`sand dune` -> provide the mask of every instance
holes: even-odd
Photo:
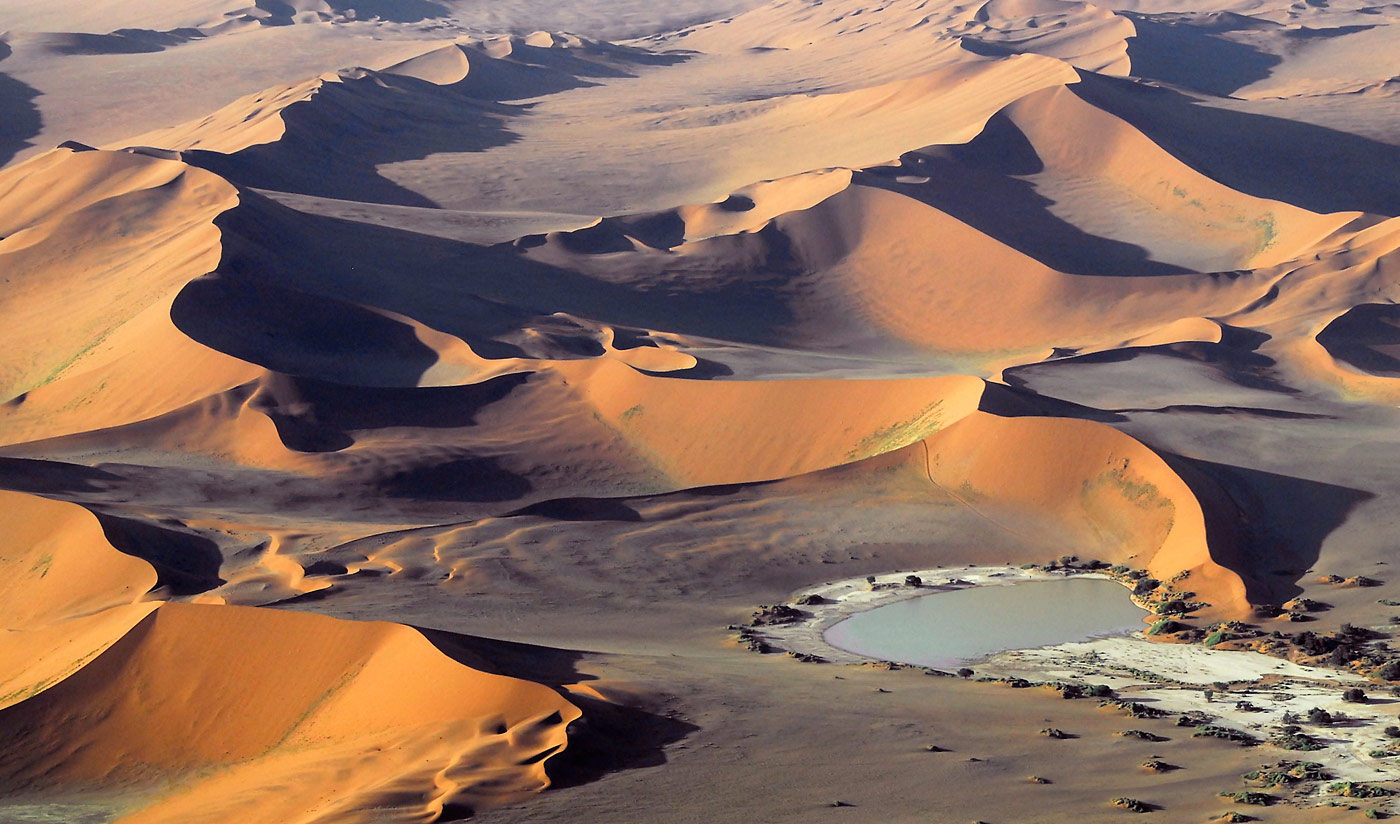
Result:
[[[468,668],[449,660],[418,633],[403,626],[352,623],[272,611],[176,604],[142,600],[157,579],[151,565],[113,550],[93,517],[77,506],[3,492],[6,531],[26,553],[8,556],[5,696],[0,716],[10,751],[3,777],[6,796],[80,792],[100,797],[115,809],[137,803],[144,809],[124,821],[226,820],[252,811],[282,821],[380,820],[380,809],[399,815],[437,817],[445,807],[468,810],[515,800],[548,785],[543,762],[565,747],[565,727],[581,713],[549,688]]]
[[[903,381],[845,382],[839,385],[824,381],[752,382],[700,382],[645,378],[630,369],[605,361],[582,367],[556,366],[564,381],[580,385],[586,400],[630,445],[681,487],[776,479],[878,455],[912,443],[972,412],[981,394],[981,382],[967,376]],[[799,440],[784,437],[795,425],[805,434]]]
[[[723,628],[817,586],[876,575],[913,595],[905,573],[1040,563],[1069,554],[1143,570],[1205,602],[1171,638],[1205,661],[1250,644],[1301,659],[1286,630],[1390,632],[1400,389],[1400,242],[1394,6],[1254,0],[1188,9],[1160,0],[882,0],[612,0],[568,4],[532,0],[11,1],[0,20],[0,553],[0,820],[334,822],[720,820],[1117,820],[1111,797],[1131,793],[1173,820],[1207,819],[1251,764],[1171,727],[1160,741],[1112,735],[1112,716],[1030,690],[749,654]],[[1189,700],[1266,738],[1287,720],[1280,691],[1339,691],[1343,676],[1301,688],[1271,675],[1246,718],[1245,684],[1213,685],[1229,704],[1127,662],[1099,661],[1119,695]],[[1318,757],[1345,776],[1400,780],[1391,761],[1360,745],[1359,721]],[[1321,821],[1333,813],[1317,781],[1269,809],[1270,820]],[[1393,655],[1372,641],[1365,664],[1341,661],[1365,676]],[[1148,757],[1183,768],[1145,772]]]
[[[930,478],[976,509],[1015,530],[1020,518],[1042,517],[1077,536],[1093,557],[1146,569],[1161,580],[1172,580],[1185,571],[1190,588],[1223,615],[1247,614],[1249,607],[1234,546],[1208,545],[1204,516],[1195,493],[1157,455],[1127,436],[1094,422],[1039,418],[1001,418],[979,413],[928,439]]]
[[[4,556],[4,634],[0,637],[6,668],[0,675],[0,708],[33,698],[79,669],[119,639],[159,604],[143,598],[156,584],[156,573],[145,563],[117,552],[106,540],[96,519],[80,507],[5,491],[0,494],[0,516],[9,544]]]
[[[412,629],[239,608],[168,604],[146,619],[119,642],[66,681],[0,715],[12,753],[4,779],[10,791],[38,792],[71,783],[104,793],[121,792],[150,804],[127,821],[217,821],[254,812],[281,821],[379,820],[380,812],[401,817],[435,818],[447,804],[470,809],[516,800],[547,785],[543,762],[565,745],[564,726],[579,717],[578,711],[548,688],[473,670],[448,660]],[[80,729],[79,738],[53,737],[44,730]]]
[[[219,178],[177,162],[134,153],[59,150],[7,171],[0,195],[7,207],[0,252],[11,286],[0,300],[7,313],[4,342],[10,355],[4,366],[4,440],[11,442],[106,427],[153,417],[251,378],[249,366],[191,341],[170,324],[170,303],[186,282],[215,267],[221,251],[213,217],[236,203],[235,191]],[[151,377],[161,375],[152,392]]]
[[[1137,35],[1129,19],[1116,15],[1108,8],[1089,3],[1042,2],[1038,0],[989,0],[978,9],[975,19],[988,29],[965,38],[964,43],[1017,53],[1036,53],[1064,60],[1077,67],[1107,75],[1124,75],[1129,73],[1131,64],[1127,54],[1127,39]]]
[[[1147,280],[1064,274],[918,200],[920,184],[896,184],[892,187],[856,185],[832,194],[809,208],[784,213],[762,227],[681,245],[679,228],[668,256],[657,256],[648,244],[663,245],[644,232],[656,223],[608,223],[613,239],[597,228],[551,238],[524,253],[530,259],[600,279],[625,277],[629,282],[690,292],[698,297],[724,289],[767,302],[768,328],[748,323],[746,338],[704,316],[690,318],[670,311],[675,332],[771,345],[866,354],[907,352],[912,348],[966,358],[962,367],[1039,359],[1055,347],[1080,349],[1111,345],[1176,327],[1192,338],[1197,333],[1177,324],[1187,318],[1230,313],[1249,305],[1268,289],[1276,275],[1269,273],[1184,274]],[[643,304],[615,320],[648,325],[661,319],[661,306]],[[903,252],[924,238],[939,238],[938,248],[916,255]],[[716,283],[710,272],[726,271],[732,280]],[[586,315],[601,310],[579,304],[570,309]],[[1328,229],[1345,218],[1320,219]]]

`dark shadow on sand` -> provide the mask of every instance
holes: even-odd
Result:
[[[581,340],[587,330],[559,319],[556,312],[625,329],[664,329],[713,339],[765,345],[785,345],[784,330],[793,319],[790,279],[802,277],[802,268],[788,238],[773,225],[752,234],[713,240],[714,255],[660,256],[644,252],[560,258],[567,233],[539,239],[552,245],[506,243],[486,246],[429,236],[406,230],[302,213],[245,190],[240,205],[215,219],[223,235],[223,257],[217,271],[251,297],[269,301],[290,283],[300,295],[387,310],[463,340],[482,358],[572,358],[601,354],[595,342]],[[275,317],[287,313],[273,302],[260,307],[254,299],[247,311]],[[723,367],[703,366],[688,378],[723,376]],[[647,343],[629,334],[626,343]]]
[[[1155,450],[1187,484],[1200,502],[1205,515],[1208,541],[1215,561],[1241,575],[1250,604],[1281,604],[1304,592],[1298,584],[1319,558],[1322,545],[1358,505],[1375,496],[1366,491],[1231,465],[1216,463]]]
[[[397,472],[379,481],[376,486],[380,493],[390,497],[429,501],[500,502],[516,500],[527,495],[534,488],[529,480],[503,467],[496,458],[481,456],[467,456],[435,461]]]
[[[1227,96],[1241,88],[1269,77],[1272,69],[1282,62],[1282,58],[1220,36],[1227,33],[1264,27],[1277,28],[1275,24],[1229,13],[1203,16],[1152,15],[1121,11],[1117,13],[1132,21],[1138,34],[1127,40],[1127,48],[1133,76],[1157,80],[1217,96]]]
[[[189,282],[178,295],[171,308],[171,320],[183,332],[208,347],[281,373],[369,387],[415,387],[424,373],[438,361],[437,352],[422,343],[411,326],[362,307],[324,296],[312,297],[268,280],[217,274]]]
[[[436,155],[484,152],[519,140],[508,121],[528,114],[533,103],[511,104],[502,101],[534,99],[593,84],[587,77],[632,77],[631,68],[643,65],[669,65],[689,58],[685,55],[656,53],[599,43],[583,58],[571,50],[515,45],[509,59],[499,59],[459,46],[471,68],[459,82],[442,85],[403,74],[355,69],[342,70],[335,81],[325,81],[307,99],[288,105],[279,113],[286,127],[280,139],[229,154],[203,150],[185,151],[184,160],[221,175],[239,186],[345,200],[420,207],[437,206],[431,199],[380,174],[379,167]],[[440,6],[434,3],[421,3],[420,13]],[[405,5],[387,2],[372,6]]]
[[[1317,335],[1316,340],[1335,358],[1364,371],[1384,377],[1400,377],[1400,306],[1389,304],[1362,304],[1354,307],[1333,321]]]
[[[6,165],[21,151],[34,145],[32,138],[38,135],[42,127],[42,118],[34,100],[41,95],[39,91],[5,74],[0,73],[0,167]],[[0,41],[0,62],[13,52],[6,43]]]
[[[213,172],[241,186],[338,199],[420,207],[436,206],[431,200],[380,175],[378,167],[440,153],[481,152],[519,139],[506,126],[507,119],[524,113],[524,107],[498,104],[452,93],[451,88],[408,77],[349,70],[341,73],[339,82],[325,82],[310,99],[287,106],[281,113],[286,129],[280,139],[231,154],[202,150],[186,151],[185,161]]]
[[[577,666],[586,653],[464,635],[415,627],[440,651],[457,662],[479,670],[540,683],[556,689],[566,699],[583,710],[583,717],[570,726],[567,750],[547,762],[547,771],[555,789],[571,787],[594,781],[611,772],[657,766],[666,763],[665,748],[701,729],[673,715],[639,707],[603,701],[564,690],[564,686],[596,679],[578,671]]]
[[[109,541],[118,551],[150,563],[158,573],[157,587],[167,587],[174,596],[190,596],[211,590],[225,583],[220,574],[223,558],[221,551],[213,541],[174,525],[161,525],[142,519],[116,515],[109,512],[92,509]]]
[[[967,144],[933,147],[904,154],[898,167],[875,167],[855,174],[855,182],[898,192],[947,213],[983,233],[1059,271],[1084,275],[1143,276],[1180,274],[1189,271],[1177,265],[1151,259],[1144,247],[1090,234],[1051,213],[1053,201],[1038,193],[1033,182],[1021,178],[1043,172],[1044,165],[1031,143],[1006,114],[996,114],[988,122],[981,134]]]
[[[1400,215],[1400,187],[1376,185],[1376,181],[1400,178],[1400,147],[1300,121],[1228,110],[1207,105],[1181,92],[1124,79],[1081,72],[1081,82],[1069,86],[1070,91],[1092,104],[1127,121],[1176,158],[1201,173],[1229,187],[1254,196],[1284,201],[1300,207],[1321,213],[1356,210],[1387,216]]]
[[[354,443],[353,432],[391,428],[460,428],[473,426],[481,409],[504,398],[528,380],[528,375],[512,374],[471,385],[442,387],[387,388],[350,387],[317,380],[269,374],[249,405],[271,418],[286,447],[303,452],[339,451]]]
[[[0,457],[0,488],[20,492],[60,498],[76,493],[105,492],[126,480],[123,476],[92,467],[55,461],[8,457]]]
[[[519,517],[530,516],[563,521],[604,521],[639,522],[643,520],[638,511],[627,505],[623,499],[571,497],[542,501],[507,513],[499,517]]]

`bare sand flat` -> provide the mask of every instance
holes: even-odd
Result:
[[[692,0],[674,3],[439,0],[13,0],[0,12],[0,821],[83,823],[907,821],[1344,821],[1400,815],[1398,528],[1400,524],[1400,6],[1351,2]],[[1110,578],[1146,613],[1138,633],[995,652],[957,672],[867,659],[824,640],[833,621],[897,600],[1065,576]]]

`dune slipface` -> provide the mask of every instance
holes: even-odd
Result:
[[[1400,618],[1393,538],[1400,494],[1400,144],[1395,135],[1400,7],[1352,3],[949,0],[504,0],[10,1],[0,18],[0,821],[37,822],[803,821],[1103,821],[1154,809],[1172,821],[1219,819],[1228,801],[1267,801],[1269,821],[1318,822],[1356,814],[1328,800],[1399,815],[1400,772],[1384,701],[1400,665],[1386,638]],[[952,589],[1089,574],[1117,579],[1149,613],[1144,633],[967,660],[977,679],[864,659],[825,644],[824,629],[853,611]]]

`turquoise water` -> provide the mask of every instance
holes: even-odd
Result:
[[[1033,648],[1143,630],[1146,612],[1132,603],[1127,589],[1111,581],[1073,578],[1060,581],[1031,582],[1005,586],[980,586],[954,591],[939,592],[896,602],[854,615],[830,627],[824,635],[830,645],[871,658],[935,667],[954,667],[1001,650]]]

